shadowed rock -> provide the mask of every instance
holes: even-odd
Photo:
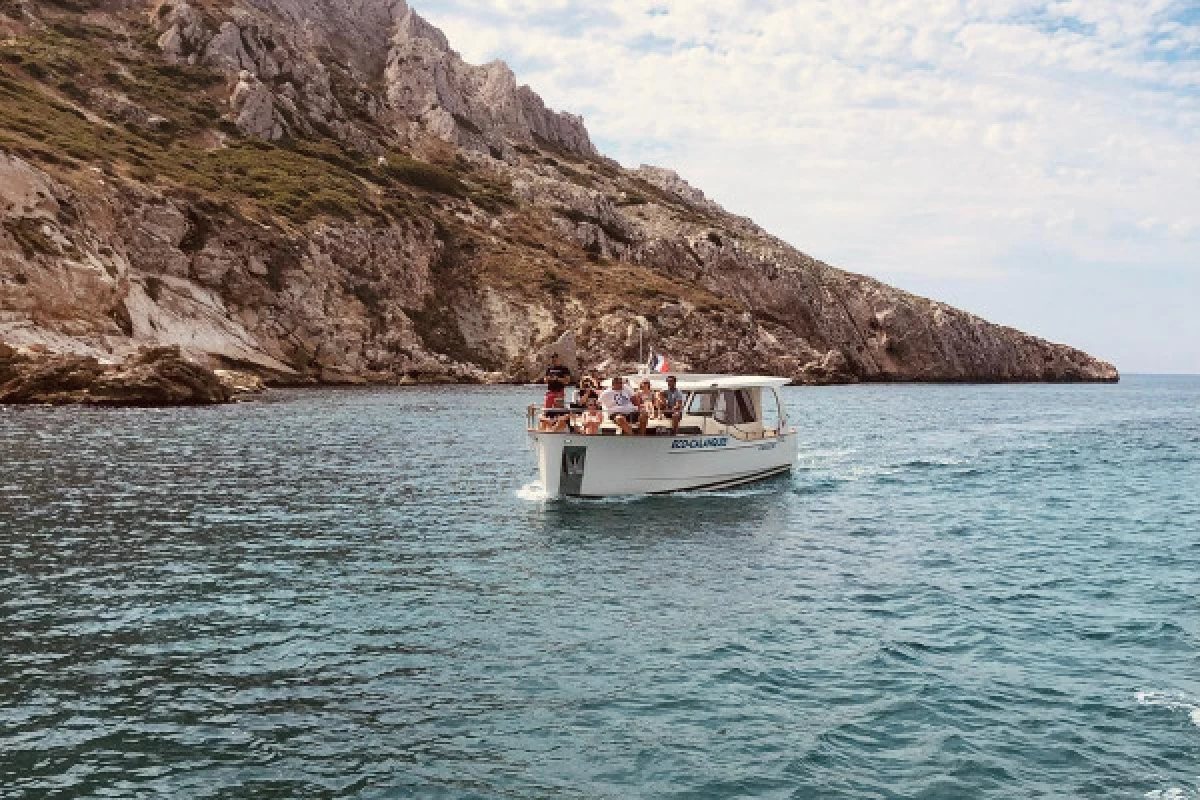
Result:
[[[92,357],[68,355],[31,355],[18,353],[12,348],[0,344],[0,403],[152,407],[210,405],[230,402],[234,394],[213,371],[184,359],[178,347],[149,348],[123,364],[107,365]]]

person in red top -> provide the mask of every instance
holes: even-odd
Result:
[[[561,364],[559,354],[554,352],[551,356],[551,363],[545,371],[544,379],[547,388],[545,398],[545,408],[565,408],[565,388],[573,381],[569,368]]]
[[[570,412],[566,409],[565,398],[565,388],[571,381],[571,375],[569,369],[560,363],[560,359],[558,353],[552,353],[551,358],[551,364],[547,367],[544,377],[547,389],[545,395],[540,429],[558,432],[566,430],[570,419]]]

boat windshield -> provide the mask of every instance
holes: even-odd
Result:
[[[754,402],[749,389],[731,389],[729,390],[710,390],[693,392],[687,410],[688,415],[703,416],[711,416],[713,420],[721,424],[744,424],[757,421]]]

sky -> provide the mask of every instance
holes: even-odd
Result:
[[[417,11],[445,31],[454,47],[473,64],[502,58],[554,108],[582,114],[598,149],[629,167],[645,163],[671,167],[730,211],[745,215],[812,256],[1113,361],[1124,373],[1200,372],[1200,0],[851,0],[808,2],[765,0],[414,0]]]

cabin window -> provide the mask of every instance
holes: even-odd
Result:
[[[704,391],[702,392],[693,392],[689,401],[686,412],[688,415],[703,416],[707,416],[712,414],[716,401],[717,393],[712,391]]]
[[[722,424],[735,425],[756,422],[758,418],[751,392],[745,388],[736,390],[714,390],[693,392],[687,406],[686,414],[697,416],[712,416],[715,421]]]
[[[723,390],[718,393],[713,411],[713,419],[718,423],[735,425],[755,422],[757,419],[752,398],[749,391],[744,389],[736,390]]]

